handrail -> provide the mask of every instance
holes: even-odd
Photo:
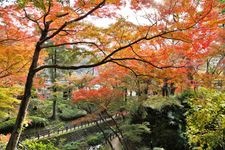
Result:
[[[69,126],[71,127],[65,126],[64,129],[60,130],[61,129],[56,130],[52,129],[44,130],[38,132],[33,136],[29,137],[28,135],[23,135],[26,137],[20,141],[22,141],[28,138],[34,140],[39,140],[41,139],[53,137],[58,135],[70,133],[75,131],[84,129],[89,127],[94,126],[97,124],[95,123],[101,124],[112,120],[112,118],[117,119],[121,117],[123,117],[118,114],[113,115],[115,116],[104,118],[104,120],[100,119],[96,122],[96,120],[92,121],[93,122],[89,122],[81,123],[81,124],[77,126],[78,125]]]

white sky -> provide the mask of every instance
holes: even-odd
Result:
[[[118,11],[118,14],[122,17],[135,24],[140,25],[148,25],[152,23],[146,18],[147,17],[146,14],[157,14],[157,11],[152,8],[143,8],[140,10],[136,11],[131,9],[131,6],[130,1],[132,0],[125,0],[124,2],[124,6],[122,6],[121,10]],[[96,18],[90,16],[89,15],[88,20],[94,24],[99,27],[106,27],[113,23],[117,22],[116,21],[115,19],[107,18]],[[165,0],[154,0],[156,3],[163,4],[163,1]]]
[[[149,20],[146,18],[146,14],[152,14],[157,13],[156,10],[155,10],[151,8],[142,8],[141,10],[135,11],[131,9],[131,3],[130,5],[131,0],[120,0],[123,1],[124,6],[122,6],[121,10],[118,10],[118,14],[122,17],[135,24],[147,25],[151,24]],[[99,18],[91,16],[90,16],[86,19],[88,20],[94,24],[99,27],[107,27],[111,24],[116,22],[116,20],[115,19],[107,18]],[[9,0],[9,2],[4,2],[5,5],[7,5],[15,1],[16,0]],[[157,3],[162,4],[164,0],[153,0]],[[72,6],[76,0],[70,0],[70,5]]]

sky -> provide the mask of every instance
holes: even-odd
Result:
[[[130,5],[131,0],[120,0],[125,2],[122,3],[124,4],[119,11],[118,9],[117,12],[121,17],[122,17],[126,19],[126,20],[138,25],[147,25],[151,24],[147,18],[146,19],[146,14],[152,13],[156,13],[156,10],[155,10],[151,8],[142,8],[141,10],[135,11],[131,9],[131,3]],[[90,22],[99,27],[107,27],[111,24],[115,23],[116,21],[116,19],[108,18],[99,18],[92,16],[88,16],[86,20],[90,21]],[[9,2],[4,2],[5,0],[3,0],[3,5],[4,4],[7,5],[11,3],[15,2],[15,0],[7,0]],[[164,0],[153,0],[157,3],[162,4]],[[70,5],[72,6],[74,5],[74,1],[77,1],[75,0],[68,0],[70,1]]]
[[[125,6],[122,6],[121,10],[118,11],[118,14],[122,16],[121,17],[125,18],[126,20],[138,25],[148,25],[152,23],[146,18],[146,14],[153,14],[158,12],[152,8],[143,8],[140,10],[136,11],[131,9],[131,6],[130,1],[132,0],[125,0],[124,5]],[[89,16],[88,19],[88,20],[94,24],[99,27],[107,27],[111,24],[116,22],[116,20],[111,18],[98,18]],[[157,3],[162,4],[164,0],[153,0]]]

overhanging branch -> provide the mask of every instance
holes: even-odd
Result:
[[[106,0],[104,0],[101,2],[96,6],[85,14],[75,19],[73,19],[67,22],[67,21],[62,25],[54,32],[50,35],[41,41],[40,42],[40,43],[44,43],[46,41],[54,37],[60,32],[67,26],[73,23],[81,20],[85,18],[89,15],[91,14],[98,9],[104,5],[105,1]]]

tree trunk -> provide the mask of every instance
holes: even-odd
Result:
[[[37,66],[37,64],[39,56],[40,51],[40,47],[37,43],[36,48],[33,57],[31,65],[29,69],[29,70],[26,82],[25,87],[23,98],[21,102],[19,110],[12,134],[11,135],[8,143],[6,147],[6,150],[15,150],[17,146],[20,136],[22,130],[23,122],[26,116],[26,112],[28,108],[29,103],[29,99],[31,95],[31,91],[33,80],[34,77],[36,72],[34,70]]]
[[[124,90],[124,99],[126,103],[127,101],[127,95],[128,91],[126,87]]]
[[[109,114],[107,110],[105,110],[105,112],[107,115],[107,116],[111,118],[113,122],[116,127],[117,130],[121,136],[123,140],[123,143],[125,143],[121,145],[123,145],[125,150],[128,150],[128,145],[127,147],[126,139],[124,137],[123,133],[115,119],[114,119],[112,115]]]
[[[101,119],[109,128],[114,134],[118,137],[119,141],[121,144],[122,145],[124,146],[123,141],[118,133],[112,128],[108,122],[104,120],[104,118],[100,113],[99,115]],[[125,144],[126,144],[126,143],[125,142]]]
[[[51,119],[55,120],[56,118],[56,114],[57,100],[56,101],[57,97],[55,94],[57,90],[55,86],[56,85],[54,85],[53,90],[54,96],[52,108],[52,114]],[[52,58],[52,64],[56,65],[57,63],[57,57],[56,59],[57,55],[57,51],[58,50],[54,49],[54,54]],[[53,72],[52,79],[52,83],[53,85],[55,83],[57,75],[57,71],[55,67],[53,71],[52,74]]]
[[[106,135],[106,134],[99,124],[98,121],[95,121],[96,124],[98,128],[99,128],[103,135],[105,140],[107,141],[111,149],[112,150],[114,150],[113,146],[111,142]]]
[[[57,103],[55,99],[53,101],[53,108],[52,112],[53,110],[52,114],[51,119],[55,120],[56,118],[56,109]]]

